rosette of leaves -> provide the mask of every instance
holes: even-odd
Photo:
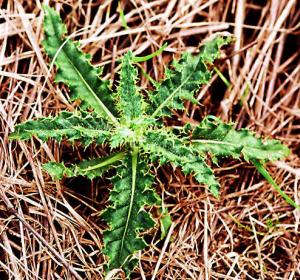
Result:
[[[182,169],[184,175],[192,175],[199,184],[207,185],[214,196],[219,197],[219,184],[206,160],[207,153],[216,161],[218,157],[229,156],[236,158],[243,158],[248,161],[257,160],[261,162],[283,158],[289,153],[288,149],[277,140],[262,140],[247,129],[236,131],[232,124],[226,124],[214,117],[209,116],[196,126],[187,126],[182,130],[190,133],[181,133],[163,125],[162,118],[171,115],[173,110],[183,110],[186,99],[197,104],[194,94],[200,86],[209,82],[212,74],[210,69],[215,60],[220,57],[220,48],[232,41],[230,36],[217,35],[202,46],[197,55],[186,53],[167,70],[163,80],[155,83],[155,89],[143,95],[138,85],[138,72],[134,64],[139,60],[129,51],[121,60],[120,78],[116,92],[112,92],[110,83],[100,78],[101,70],[90,63],[90,57],[80,50],[79,44],[67,37],[66,28],[59,16],[53,9],[45,5],[44,31],[45,37],[43,45],[46,52],[56,66],[55,82],[67,84],[73,99],[81,99],[81,106],[73,112],[65,111],[54,117],[44,117],[18,124],[10,139],[26,140],[34,136],[44,141],[50,138],[60,141],[64,139],[81,142],[85,147],[92,143],[109,145],[115,152],[110,155],[86,160],[80,163],[67,166],[63,163],[51,162],[44,164],[43,168],[55,179],[62,179],[63,177],[86,176],[91,179],[104,175],[107,170],[115,167],[116,175],[111,179],[112,186],[107,209],[101,214],[108,226],[103,235],[104,248],[103,252],[107,257],[107,271],[117,268],[123,269],[128,277],[137,264],[136,253],[147,245],[140,233],[155,226],[155,221],[144,208],[160,204],[160,199],[152,187],[155,179],[151,172],[151,166],[169,164]]]

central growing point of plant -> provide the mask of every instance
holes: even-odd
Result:
[[[130,51],[122,58],[119,83],[116,93],[112,92],[109,82],[100,79],[101,69],[91,66],[90,57],[81,51],[78,44],[66,37],[66,28],[59,16],[53,9],[45,6],[44,32],[45,32],[44,48],[49,57],[54,60],[57,70],[55,81],[65,83],[72,93],[72,99],[78,99],[82,101],[80,108],[73,112],[62,111],[58,116],[41,118],[17,125],[10,138],[25,140],[35,136],[45,141],[50,137],[58,141],[65,139],[81,142],[85,148],[93,142],[99,145],[108,144],[116,151],[109,156],[85,160],[80,163],[66,166],[62,163],[51,162],[44,164],[44,169],[55,179],[77,176],[86,176],[91,179],[102,175],[109,169],[116,168],[116,174],[111,180],[113,187],[110,193],[109,205],[102,215],[108,226],[104,233],[104,253],[107,257],[108,269],[122,268],[128,276],[137,264],[135,253],[145,247],[146,243],[139,235],[142,231],[154,227],[155,223],[150,214],[145,211],[145,206],[161,205],[160,199],[153,189],[154,177],[150,171],[151,167],[150,163],[159,165],[168,164],[181,168],[185,175],[193,175],[198,183],[207,185],[213,195],[218,196],[219,184],[211,169],[206,163],[206,155],[209,154],[216,163],[219,157],[230,156],[237,158],[243,157],[248,161],[266,161],[280,159],[288,154],[288,149],[278,141],[274,140],[263,141],[245,128],[236,132],[232,124],[225,124],[215,117],[208,116],[197,126],[188,125],[177,131],[163,125],[163,117],[170,116],[173,110],[183,110],[185,99],[197,104],[194,94],[201,85],[208,83],[211,77],[210,67],[220,55],[220,48],[231,41],[230,37],[218,35],[202,46],[198,55],[184,54],[179,61],[174,61],[172,68],[167,70],[164,81],[155,83],[155,90],[142,94],[137,84],[138,72],[134,65],[138,60]]]

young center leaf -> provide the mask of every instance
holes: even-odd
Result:
[[[121,68],[120,73],[120,81],[117,92],[115,95],[116,102],[117,104],[117,108],[120,113],[121,117],[121,122],[126,124],[130,124],[131,122],[141,118],[144,113],[146,104],[143,97],[139,91],[139,87],[136,85],[138,73],[136,68],[133,65],[133,55],[131,51],[125,54],[122,60]]]

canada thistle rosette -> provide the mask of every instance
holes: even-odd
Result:
[[[44,49],[55,65],[57,70],[55,82],[67,84],[72,99],[80,99],[81,106],[72,112],[63,111],[54,117],[44,117],[18,124],[9,138],[17,140],[27,140],[34,136],[44,141],[50,138],[60,141],[80,142],[85,148],[92,143],[99,145],[108,144],[115,151],[107,156],[85,160],[78,164],[65,165],[65,163],[49,162],[44,165],[44,169],[55,179],[77,176],[86,176],[91,179],[102,176],[110,169],[115,169],[115,174],[111,181],[112,185],[107,209],[101,214],[108,227],[103,234],[104,247],[103,252],[107,257],[107,271],[117,268],[123,269],[128,277],[137,264],[136,252],[148,246],[140,233],[155,226],[155,221],[145,207],[160,206],[161,200],[152,187],[155,180],[152,169],[153,165],[170,164],[182,170],[185,175],[193,175],[196,182],[207,186],[217,198],[219,194],[219,183],[206,161],[208,153],[216,163],[219,157],[243,158],[248,161],[256,161],[263,162],[280,159],[288,155],[289,150],[277,140],[263,140],[247,129],[235,130],[232,124],[225,124],[219,119],[208,115],[197,127],[189,125],[183,128],[181,133],[163,125],[162,118],[171,115],[173,110],[183,110],[186,99],[197,104],[194,94],[203,84],[207,84],[212,77],[211,67],[216,59],[220,58],[220,49],[231,42],[232,37],[220,34],[205,43],[196,55],[185,53],[178,61],[174,61],[171,68],[166,70],[165,79],[155,83],[155,89],[147,94],[143,94],[138,85],[138,73],[135,63],[141,60],[136,58],[131,51],[127,52],[121,60],[121,69],[119,73],[119,82],[116,92],[111,91],[110,82],[100,79],[102,69],[93,66],[90,61],[90,57],[82,52],[78,43],[67,37],[65,26],[57,13],[48,6],[44,6],[45,15],[44,22],[44,30],[45,38],[43,42]]]

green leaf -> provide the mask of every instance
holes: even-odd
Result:
[[[208,65],[213,63],[215,59],[220,58],[220,48],[232,41],[232,37],[219,35],[213,39],[206,43],[201,49],[199,55],[194,56],[189,53],[185,53],[179,61],[173,63],[174,70],[167,69],[165,80],[159,85],[154,93],[150,94],[150,98],[152,102],[152,117],[169,115],[171,109],[177,109],[184,110],[183,101],[188,100],[194,103],[198,103],[194,96],[195,91],[199,89],[200,86],[209,82],[211,78],[211,72],[208,68]]]
[[[33,135],[46,142],[50,137],[60,142],[65,138],[72,142],[76,140],[81,141],[86,147],[94,141],[98,144],[102,144],[110,137],[109,127],[103,119],[91,113],[78,111],[71,112],[63,111],[56,117],[44,117],[36,120],[32,120],[16,125],[15,130],[9,137],[13,140],[25,140],[30,139]]]
[[[289,204],[295,208],[299,210],[300,210],[300,205],[299,205],[293,200],[283,191],[280,188],[273,179],[269,173],[264,167],[262,163],[255,159],[253,159],[252,162],[255,166],[261,175],[272,185],[275,189],[286,201]]]
[[[160,219],[160,220],[161,237],[159,238],[163,239],[167,236],[169,229],[172,224],[172,220],[170,215],[166,209],[165,208],[162,212],[162,215]]]
[[[132,154],[125,159],[123,165],[117,168],[117,174],[113,179],[113,189],[110,194],[110,205],[102,214],[103,219],[108,223],[109,229],[104,232],[104,243],[105,247],[103,251],[109,258],[108,265],[108,271],[117,268],[123,268],[127,275],[133,270],[137,263],[137,261],[133,256],[134,253],[146,247],[145,241],[139,235],[140,231],[151,228],[155,224],[150,215],[143,209],[146,205],[150,206],[159,203],[159,199],[151,187],[154,178],[149,174],[149,168],[144,162],[139,159],[138,151],[135,147]]]
[[[152,53],[148,55],[144,56],[134,56],[132,59],[132,61],[136,63],[139,62],[144,62],[153,58],[156,56],[160,55],[167,47],[168,45],[167,43],[163,43],[165,44],[159,48],[159,49]]]
[[[118,5],[118,10],[120,17],[122,25],[123,28],[125,29],[129,29],[128,25],[127,24],[126,18],[124,14],[124,12],[121,6],[121,2],[119,0]]]
[[[72,170],[67,167],[62,163],[50,162],[42,165],[44,171],[45,171],[51,176],[53,180],[60,180],[64,177],[69,177],[73,176],[73,174]]]
[[[62,82],[69,86],[73,99],[81,99],[87,106],[92,108],[96,113],[108,119],[114,123],[118,123],[117,119],[113,116],[114,110],[113,100],[107,81],[103,81],[98,77],[101,73],[101,69],[93,67],[90,62],[90,60],[79,48],[78,43],[74,42],[70,38],[66,38],[66,28],[56,11],[44,4],[45,17],[44,20],[44,30],[45,38],[43,42],[43,45],[48,55],[54,62],[57,68],[56,82]]]
[[[236,130],[234,129],[233,124],[228,124],[224,123],[219,119],[213,116],[208,116],[194,129],[192,137],[193,146],[200,152],[204,153],[208,152],[214,157],[226,157],[230,156],[234,158],[239,158],[243,156],[245,160],[249,161],[254,159],[266,161],[274,161],[286,157],[289,153],[289,149],[279,141],[270,139],[263,141],[262,138],[256,137],[254,133],[246,129]]]
[[[53,179],[58,180],[62,179],[63,177],[67,177],[86,176],[90,179],[97,177],[101,177],[103,174],[105,172],[112,167],[111,165],[115,163],[120,163],[123,158],[125,157],[126,153],[124,152],[119,152],[105,157],[97,158],[89,160],[85,160],[77,164],[73,164],[68,167],[66,167],[63,163],[49,162],[43,165],[43,168]]]
[[[160,164],[173,163],[177,167],[181,167],[185,175],[192,174],[195,178],[197,182],[202,183],[207,185],[214,196],[218,197],[219,184],[215,178],[213,172],[207,165],[204,160],[204,157],[198,156],[196,151],[183,139],[178,138],[173,134],[168,131],[163,129],[159,130],[148,131],[143,144],[143,149],[150,154],[151,161],[159,161]]]
[[[140,119],[145,110],[146,105],[141,94],[140,95],[139,89],[136,85],[137,77],[138,73],[132,62],[133,55],[130,51],[125,54],[122,60],[121,68],[120,73],[120,82],[117,93],[114,98],[117,100],[117,108],[120,113],[121,117],[121,123],[123,119],[123,123],[130,124],[132,120]]]

